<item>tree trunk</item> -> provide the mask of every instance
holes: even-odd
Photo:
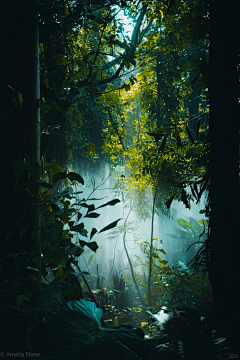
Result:
[[[216,311],[220,315],[220,321],[226,325],[231,337],[231,352],[235,354],[239,353],[239,346],[235,340],[240,322],[239,309],[239,289],[240,281],[239,254],[236,250],[239,242],[239,125],[238,102],[238,73],[237,69],[239,49],[237,47],[238,43],[232,40],[239,40],[239,27],[237,19],[237,6],[224,6],[212,0],[210,4],[211,19],[210,38],[210,127],[211,149],[211,184],[210,197],[211,215],[210,222],[211,230],[210,234],[212,267],[210,272],[212,280],[214,306]]]
[[[141,295],[137,282],[135,276],[132,265],[131,260],[129,254],[127,250],[126,243],[126,239],[127,229],[126,231],[127,221],[129,216],[132,210],[131,211],[131,206],[128,213],[128,214],[124,222],[124,226],[123,241],[124,248],[129,264],[133,281],[135,285],[139,298],[140,301],[142,306],[145,306],[144,302]]]
[[[161,114],[161,67],[161,53],[159,53],[159,55],[157,57],[156,73],[157,77],[157,105],[156,110],[157,124],[157,128],[160,128],[163,124],[162,125]]]
[[[3,63],[0,74],[1,93],[0,100],[0,109],[3,120],[0,136],[0,184],[3,190],[1,194],[0,205],[1,210],[0,227],[3,237],[1,247],[1,261],[10,251],[18,256],[21,250],[32,254],[34,265],[39,271],[26,270],[27,265],[31,265],[30,260],[26,260],[21,266],[16,264],[15,256],[9,256],[6,278],[11,280],[9,285],[13,285],[18,271],[24,275],[22,282],[25,285],[25,277],[32,275],[33,281],[25,286],[26,290],[30,292],[32,309],[40,307],[41,276],[40,267],[41,254],[40,239],[40,225],[38,209],[38,186],[37,181],[31,181],[32,189],[31,195],[33,200],[29,218],[21,217],[21,208],[26,207],[25,200],[29,194],[24,186],[27,180],[27,175],[23,173],[17,184],[13,169],[13,158],[29,156],[27,157],[40,161],[40,118],[39,101],[40,95],[39,72],[39,47],[38,20],[37,16],[38,8],[38,0],[27,0],[23,2],[13,0],[6,3],[1,14],[0,25],[1,46]],[[11,351],[18,351],[22,348],[29,323],[29,319],[18,318],[12,309],[0,315],[5,317],[5,330],[6,344],[11,337]],[[29,228],[23,236],[15,229],[20,229],[20,224],[29,224]],[[6,269],[4,260],[1,269],[0,278],[4,277]],[[14,295],[9,294],[10,304],[19,307],[14,301]],[[17,187],[24,190],[18,192],[17,199],[15,196]],[[14,231],[12,236],[8,234],[12,226]],[[21,92],[23,103],[19,102]],[[20,289],[18,297],[23,295]],[[14,332],[12,326],[14,320]]]
[[[2,149],[7,157],[7,160],[11,161],[13,157],[21,154],[25,154],[34,159],[40,160],[40,112],[37,100],[40,98],[40,85],[39,74],[40,70],[39,61],[39,41],[37,13],[38,0],[28,0],[23,3],[16,0],[7,3],[1,23],[1,42],[3,57],[3,64],[0,76],[1,80],[1,92],[7,102],[6,87],[8,84],[22,94],[23,100],[23,112],[24,118],[18,114],[18,122],[5,126],[2,133],[2,138],[3,142],[1,145]],[[9,141],[9,137],[13,137],[13,141],[17,143],[14,149]],[[7,162],[5,158],[1,158],[2,170]],[[6,31],[7,27],[10,30]]]
[[[151,235],[150,244],[149,263],[149,268],[148,287],[148,299],[149,305],[151,308],[151,286],[152,268],[152,264],[153,258],[152,260],[153,248],[153,238],[154,224],[155,206],[157,194],[158,188],[160,182],[160,178],[159,177],[158,182],[154,193],[153,200],[152,209],[151,228]]]

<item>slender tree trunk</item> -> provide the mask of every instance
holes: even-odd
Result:
[[[157,77],[157,105],[156,110],[157,124],[157,128],[159,128],[163,125],[161,119],[161,53],[159,53],[159,55],[157,57],[156,71]]]
[[[239,312],[239,292],[240,280],[239,253],[237,249],[239,240],[239,134],[238,91],[238,85],[239,81],[237,67],[239,50],[238,46],[239,32],[239,25],[237,19],[237,3],[230,6],[226,6],[213,0],[210,3],[211,20],[210,37],[211,42],[210,47],[210,127],[211,149],[211,188],[210,192],[211,210],[210,226],[211,254],[212,265],[211,272],[214,304],[216,312],[220,317],[220,321],[226,325],[231,336],[231,352],[239,355],[239,344],[237,344],[237,336],[239,332],[240,317]]]
[[[157,186],[155,190],[153,201],[152,212],[151,229],[150,249],[149,260],[149,269],[148,286],[148,297],[149,305],[151,308],[151,285],[152,267],[152,261],[153,243],[153,236],[154,224],[155,206],[156,199],[158,187],[159,185],[159,179],[158,182]]]
[[[124,224],[124,228],[123,241],[125,252],[127,256],[128,261],[129,263],[132,276],[133,281],[135,285],[139,298],[140,302],[141,302],[142,306],[146,306],[145,305],[140,292],[136,279],[134,273],[131,261],[129,254],[127,250],[126,243],[126,233],[127,235],[126,227],[127,221],[130,214],[132,210],[131,211],[131,207],[129,211],[129,212],[125,220]]]

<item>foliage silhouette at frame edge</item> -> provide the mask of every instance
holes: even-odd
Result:
[[[85,216],[91,214],[95,207],[94,205],[88,205],[87,215],[81,214],[78,208],[71,206],[71,200],[81,192],[74,192],[70,189],[53,193],[52,189],[58,180],[68,181],[72,184],[76,181],[81,184],[85,183],[79,174],[71,172],[64,172],[61,167],[55,164],[55,160],[48,164],[42,158],[40,163],[36,160],[26,156],[18,156],[12,160],[12,167],[15,178],[15,182],[8,205],[2,204],[1,208],[8,206],[15,209],[13,217],[17,225],[12,229],[10,221],[2,231],[2,235],[8,242],[15,237],[20,241],[19,250],[7,252],[0,262],[0,282],[2,299],[0,311],[2,316],[9,314],[11,318],[18,319],[20,324],[24,319],[27,333],[31,331],[41,319],[42,309],[35,306],[32,301],[34,290],[36,293],[36,282],[41,288],[39,281],[47,276],[47,269],[56,269],[55,279],[49,284],[49,288],[60,288],[65,284],[71,293],[71,289],[66,280],[74,271],[72,265],[78,266],[78,258],[84,251],[83,246],[89,247],[92,251],[96,251],[98,247],[96,242],[91,240],[96,233],[105,231],[116,226],[116,222],[109,224],[99,231],[93,228],[91,232],[90,241],[79,240],[79,245],[72,242],[73,232],[87,238],[88,233],[81,221]],[[41,269],[38,260],[40,255],[34,247],[28,252],[21,243],[23,239],[26,245],[33,240],[39,230],[33,227],[29,215],[30,209],[37,209],[35,216],[40,218],[41,236]],[[116,199],[100,206],[114,205],[120,201]],[[72,219],[73,214],[77,215],[77,226]],[[9,264],[14,264],[11,273],[8,272]],[[28,195],[22,204],[22,194]],[[83,205],[87,200],[82,199],[79,205]],[[69,229],[64,229],[65,225],[69,225]],[[48,180],[52,177],[52,185]],[[79,294],[77,294],[76,300],[79,300]]]

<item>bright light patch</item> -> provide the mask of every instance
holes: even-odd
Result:
[[[128,17],[125,15],[123,10],[122,10],[118,13],[117,17],[123,24],[124,29],[124,33],[125,37],[126,35],[130,38],[131,38],[133,29],[134,27],[133,20]]]

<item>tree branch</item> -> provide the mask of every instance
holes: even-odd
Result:
[[[127,51],[129,51],[129,46],[125,51],[123,55],[122,55],[118,58],[112,61],[108,64],[106,65],[106,69],[111,67],[120,63],[119,67],[116,71],[111,77],[97,81],[99,86],[100,85],[109,83],[118,78],[121,71],[124,67],[124,57],[127,56],[131,56],[134,54],[135,48],[138,44],[138,37],[141,25],[145,14],[147,9],[147,5],[145,3],[142,8],[141,12],[137,21],[134,28],[131,39],[131,49],[132,47],[130,54],[127,54]],[[85,80],[81,80],[77,82],[76,87],[80,88],[86,85],[90,85],[91,86],[93,82],[89,81],[89,75]]]

